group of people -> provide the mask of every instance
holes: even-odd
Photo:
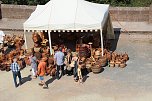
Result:
[[[71,49],[64,50],[64,53],[62,47],[59,47],[57,51],[54,54],[54,64],[56,67],[56,71],[55,76],[58,81],[62,76],[64,76],[66,73],[68,76],[73,75],[75,83],[76,82],[78,82],[83,83],[81,70],[84,66],[84,64],[83,63],[85,58],[79,58],[77,53],[75,52],[72,54],[70,50]],[[38,60],[34,54],[35,53],[31,53],[30,57],[29,58],[31,65],[31,71],[33,76],[33,80],[34,79],[38,77],[39,77],[40,81],[39,85],[42,86],[44,87],[42,88],[47,88],[47,86],[45,82],[45,77],[46,73],[47,63],[45,62],[47,58],[45,58],[45,57],[40,60]],[[17,63],[16,58],[14,58],[10,68],[11,68],[13,75],[15,87],[17,87],[22,84],[21,74],[20,72],[20,68],[18,64]],[[18,75],[19,81],[19,85],[17,85],[17,81],[16,79]]]

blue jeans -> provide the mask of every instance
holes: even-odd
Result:
[[[13,76],[15,87],[17,87],[17,82],[16,79],[18,75],[19,80],[19,84],[22,84],[21,78],[21,74],[19,70],[18,72],[13,72]]]
[[[74,66],[73,70],[73,74],[75,79],[78,80],[78,72],[77,71],[78,67],[77,62],[76,60]]]
[[[65,75],[64,74],[64,65],[57,65],[56,70],[56,77],[59,81],[60,78],[59,73],[60,69],[62,71],[61,76]]]

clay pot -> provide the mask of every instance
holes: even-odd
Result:
[[[123,57],[126,61],[129,60],[129,57],[127,53],[125,51],[125,54],[123,54]]]
[[[121,65],[119,64],[115,64],[115,67],[119,67]]]
[[[126,67],[126,63],[121,63],[120,66],[120,68],[122,68]]]

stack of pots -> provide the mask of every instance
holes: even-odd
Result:
[[[123,68],[127,66],[126,63],[129,59],[128,54],[127,53],[123,54],[119,54],[114,52],[112,53],[112,57],[110,61],[110,67],[118,67]]]
[[[101,72],[102,68],[102,67],[106,66],[107,62],[107,59],[105,55],[103,57],[102,54],[102,49],[100,48],[93,50],[93,56],[95,60],[95,61],[91,69],[92,69],[92,72],[96,74]]]

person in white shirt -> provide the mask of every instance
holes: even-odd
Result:
[[[5,35],[3,31],[0,30],[0,47],[1,49],[3,45],[4,37]]]

